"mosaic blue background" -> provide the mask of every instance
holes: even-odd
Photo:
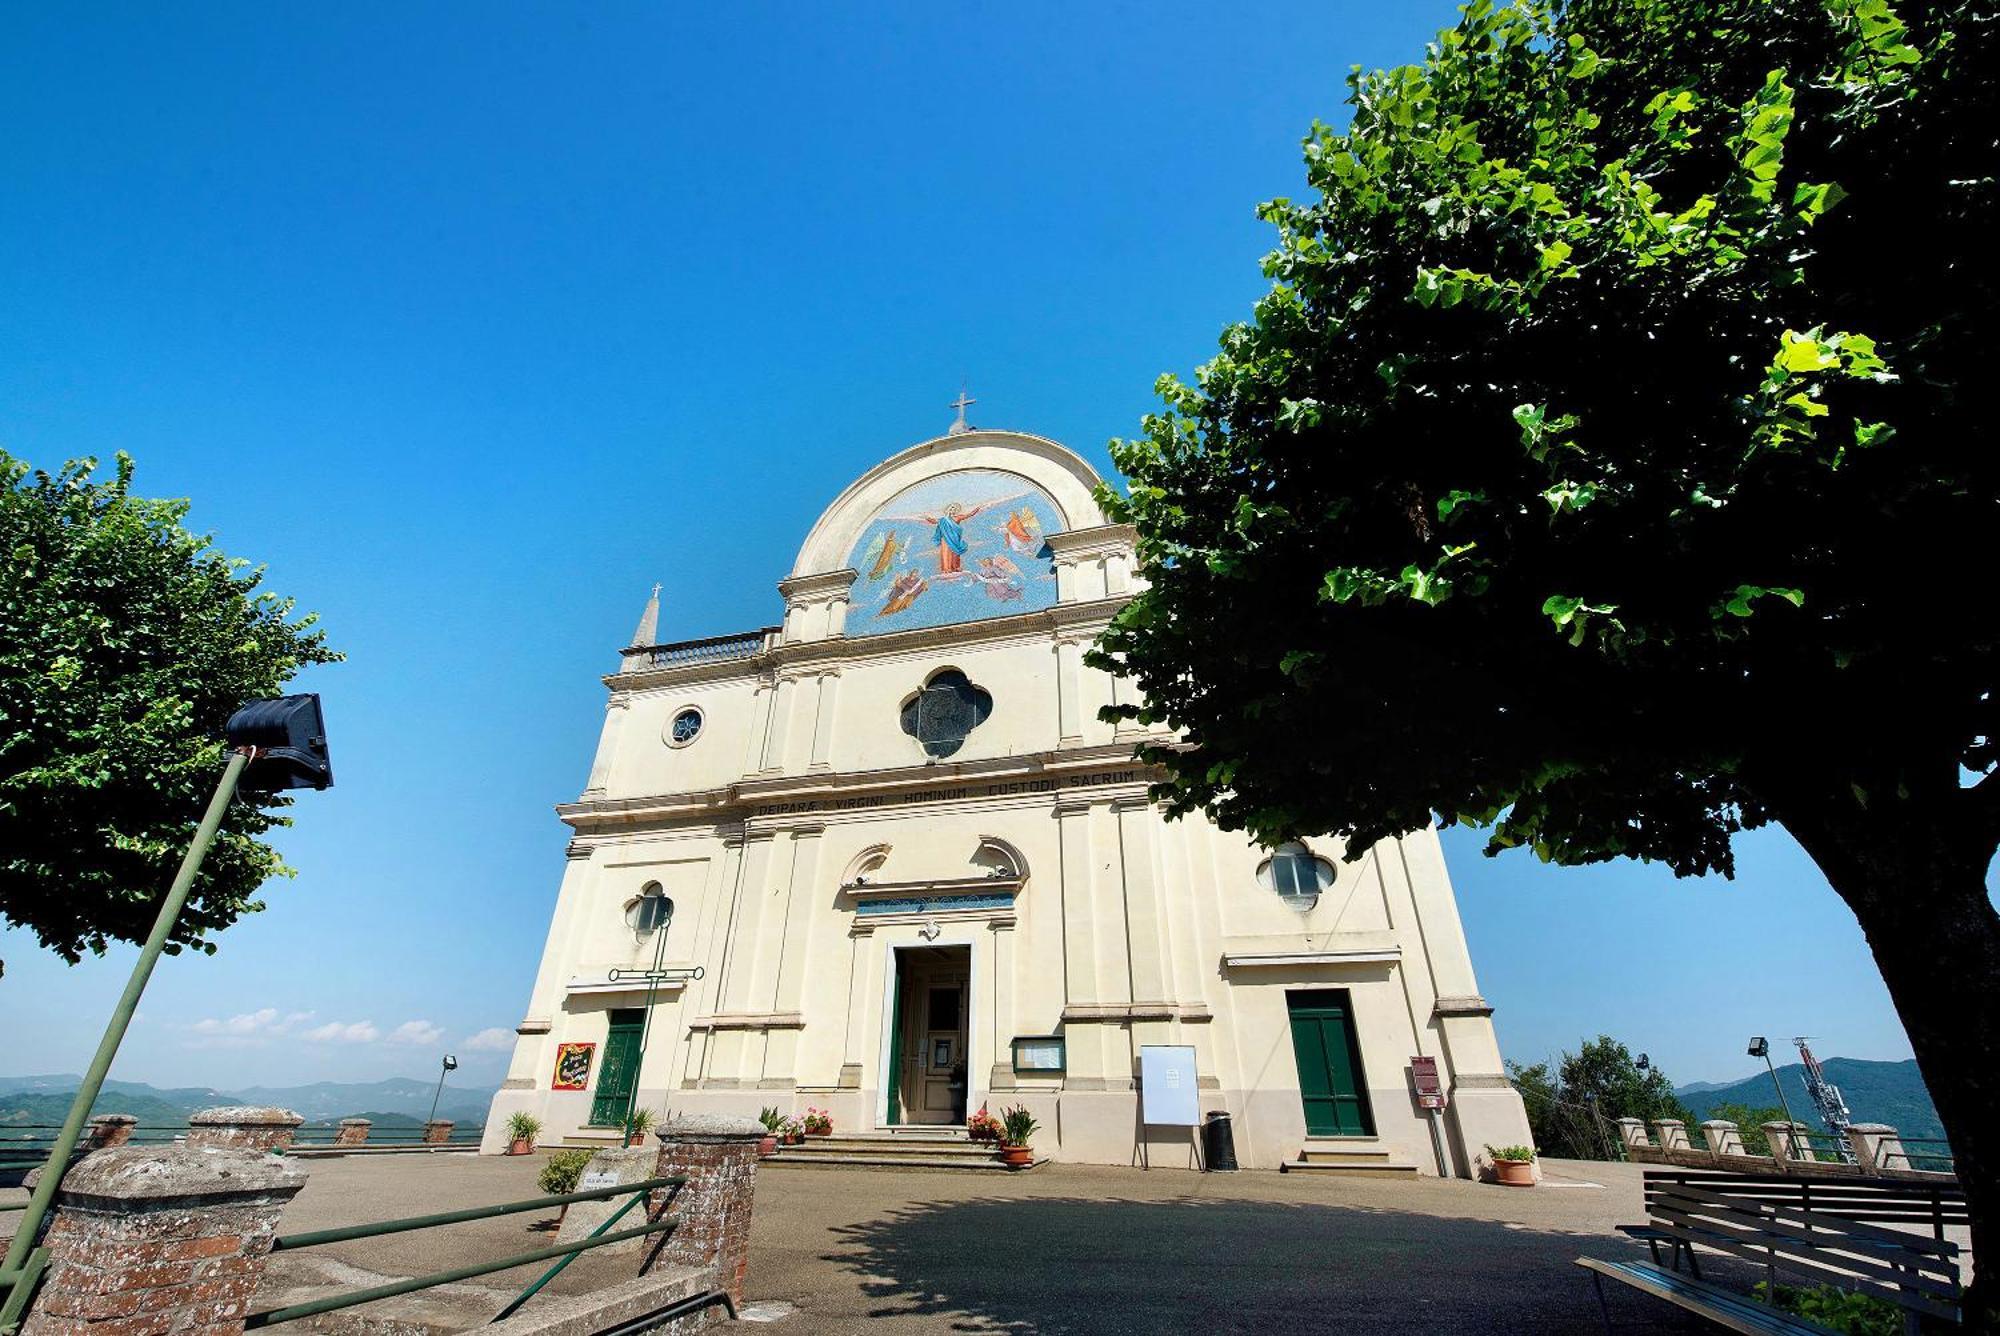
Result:
[[[880,508],[860,533],[846,563],[858,572],[844,629],[849,637],[945,625],[1047,608],[1056,602],[1056,581],[1043,539],[1065,527],[1060,513],[1048,494],[1022,476],[997,470],[960,470],[928,479],[901,492]],[[953,504],[973,514],[959,523],[965,548],[954,571],[939,539],[939,522]]]

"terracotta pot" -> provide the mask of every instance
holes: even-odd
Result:
[[[641,1131],[631,1133],[628,1138],[628,1147],[633,1148],[642,1147],[645,1143],[646,1132]]]
[[[1033,1152],[1030,1146],[1005,1145],[1000,1149],[1000,1158],[1003,1164],[1015,1167],[1025,1167],[1033,1164]]]
[[[802,1133],[790,1133],[785,1138],[785,1144],[790,1145],[796,1145],[803,1144],[804,1136]]]
[[[512,1155],[524,1155],[532,1153],[533,1143],[528,1138],[515,1138],[510,1144],[507,1154]]]
[[[778,1145],[778,1139],[775,1135],[767,1134],[758,1142],[758,1152],[761,1157],[767,1157],[775,1153]]]
[[[1533,1162],[1500,1160],[1494,1163],[1497,1180],[1501,1185],[1521,1187],[1531,1187],[1535,1185]]]
[[[831,1135],[831,1128],[819,1129],[809,1129],[806,1130],[805,1135],[811,1137],[825,1137]]]

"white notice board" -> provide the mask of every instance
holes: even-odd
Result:
[[[1148,1125],[1200,1125],[1195,1049],[1191,1046],[1145,1045],[1140,1049],[1141,1067],[1142,1119]]]

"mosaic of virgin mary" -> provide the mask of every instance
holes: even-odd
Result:
[[[846,631],[851,636],[964,621],[1048,607],[1055,601],[1054,578],[1042,535],[1062,528],[1060,513],[1046,493],[1017,475],[991,470],[969,470],[941,475],[912,486],[888,501],[862,529],[849,560],[858,575]]]

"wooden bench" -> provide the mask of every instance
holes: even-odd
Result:
[[[1700,1170],[1648,1168],[1643,1175],[1644,1202],[1649,1214],[1658,1192],[1690,1186],[1733,1199],[1792,1206],[1861,1223],[1922,1226],[1941,1241],[1947,1226],[1969,1226],[1969,1215],[1963,1187],[1953,1179],[1930,1182],[1878,1177],[1823,1178],[1727,1173]]]
[[[1738,1332],[1824,1333],[1826,1328],[1771,1307],[1781,1273],[1879,1297],[1904,1308],[1912,1332],[1923,1315],[1958,1322],[1961,1296],[1954,1243],[1783,1203],[1733,1197],[1688,1184],[1662,1184],[1648,1194],[1655,1263],[1577,1259],[1592,1275],[1607,1329],[1612,1325],[1602,1285],[1606,1278],[1640,1289]],[[1765,1270],[1766,1303],[1723,1288],[1701,1277],[1659,1267],[1657,1244],[1666,1241],[1692,1262],[1696,1245],[1747,1261]]]

